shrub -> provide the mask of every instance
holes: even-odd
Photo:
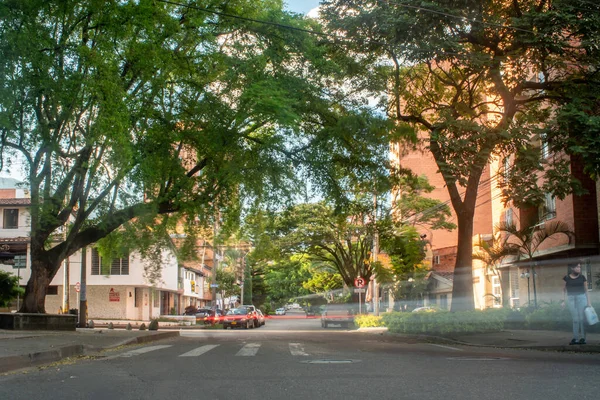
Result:
[[[145,323],[142,323],[139,328],[140,331],[144,331],[146,330],[146,326]]]
[[[149,324],[149,325],[148,329],[152,331],[157,331],[159,327],[159,323],[158,319],[153,319]]]
[[[356,325],[359,327],[381,327],[385,326],[383,320],[382,316],[366,315],[356,315],[354,320]]]
[[[396,312],[384,314],[382,318],[384,324],[390,332],[396,333],[446,335],[461,333],[474,333],[499,331],[503,329],[507,312],[503,310],[487,310],[485,311],[471,311],[451,313],[446,311],[436,312],[410,313]]]
[[[525,315],[525,319],[527,323],[527,328],[535,330],[549,330],[570,331],[572,328],[572,321],[570,313],[567,306],[563,307],[558,303],[547,303]]]

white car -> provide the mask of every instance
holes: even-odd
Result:
[[[278,315],[285,315],[286,313],[286,309],[284,308],[278,308],[277,310],[276,308],[275,314]]]

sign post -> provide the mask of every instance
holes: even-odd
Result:
[[[359,314],[362,314],[362,300],[361,293],[364,292],[365,280],[365,279],[359,276],[355,279],[354,283],[357,291],[359,295]]]

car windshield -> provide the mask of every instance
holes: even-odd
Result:
[[[240,308],[236,309],[232,309],[227,312],[227,315],[246,315],[248,312],[248,310],[244,308]]]

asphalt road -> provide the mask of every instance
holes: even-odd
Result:
[[[96,357],[82,358],[0,377],[0,399],[201,399],[229,399],[237,397],[247,399],[470,399],[597,399],[600,392],[600,358],[596,355],[497,349],[447,345],[437,345],[337,328],[323,330],[318,319],[277,319],[268,320],[266,326],[251,330],[213,330],[183,331],[181,337],[137,346],[129,346],[103,353]]]

